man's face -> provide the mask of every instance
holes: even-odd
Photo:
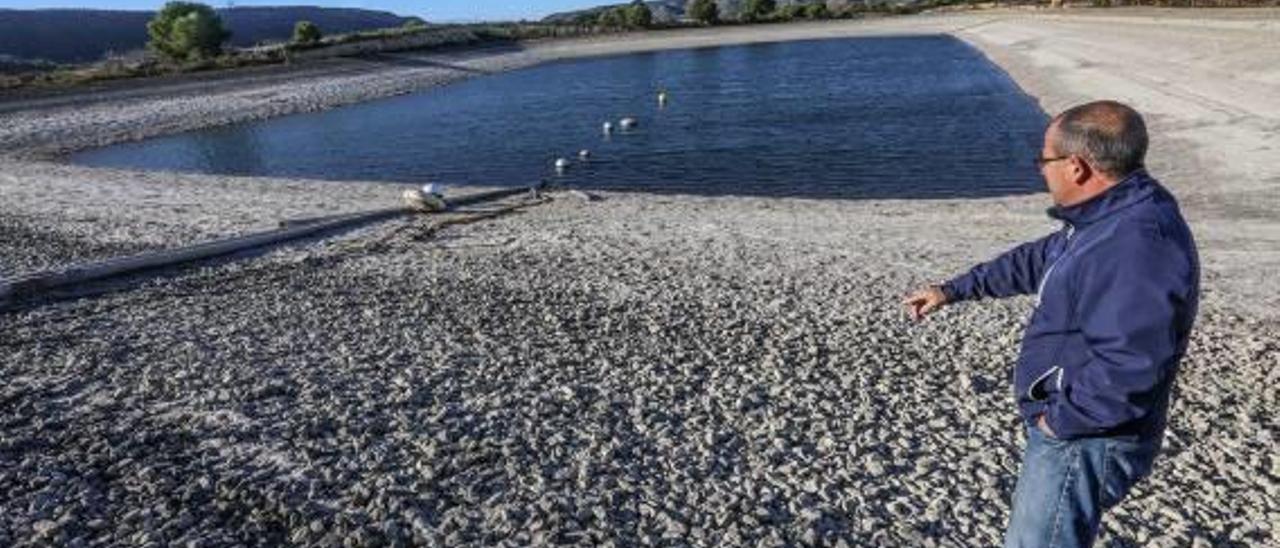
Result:
[[[1040,171],[1055,204],[1064,204],[1069,202],[1069,197],[1072,189],[1071,176],[1072,158],[1064,158],[1057,152],[1056,141],[1056,126],[1051,124],[1045,133],[1041,156]]]

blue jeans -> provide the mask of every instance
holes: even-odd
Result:
[[[1121,501],[1133,485],[1149,474],[1162,441],[1163,435],[1144,438],[1125,436],[1059,440],[1048,436],[1037,427],[1028,425],[1028,439],[1012,504],[1012,514],[1005,540],[1005,548],[1050,548],[1091,546],[1097,534],[1103,512]]]

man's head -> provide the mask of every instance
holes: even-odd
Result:
[[[1103,192],[1134,171],[1142,168],[1148,145],[1148,138],[1144,121],[1136,111],[1124,104],[1113,101],[1098,101],[1077,106],[1063,112],[1052,120],[1046,132],[1039,167],[1056,204],[1067,206],[1082,202]]]

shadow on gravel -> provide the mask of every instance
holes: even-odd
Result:
[[[367,225],[342,228],[273,245],[250,249],[206,259],[164,267],[151,268],[132,273],[100,280],[77,284],[69,287],[40,291],[30,295],[14,295],[8,301],[0,300],[0,317],[9,313],[15,314],[53,304],[120,293],[137,289],[158,278],[179,278],[188,276],[201,277],[200,271],[216,272],[223,266],[259,257],[284,249],[310,246],[342,234],[368,227]],[[104,254],[93,258],[81,258],[76,261],[64,263],[62,267],[110,258],[111,254]],[[201,292],[205,294],[218,291],[204,287]],[[116,257],[131,256],[135,253],[116,254]],[[382,242],[375,241],[367,244],[371,246]]]
[[[454,63],[439,61],[428,57],[391,54],[371,54],[359,57],[360,59],[383,65],[388,65],[406,68],[438,68],[463,72],[478,75],[492,74],[492,71],[483,70]],[[495,54],[519,51],[517,46],[494,51]]]
[[[164,267],[151,268],[128,274],[74,285],[69,287],[40,291],[31,295],[15,295],[6,301],[0,294],[0,318],[57,303],[103,296],[135,290],[158,278],[190,278],[193,282],[176,284],[177,289],[165,290],[167,294],[182,293],[182,288],[197,283],[200,287],[196,292],[206,295],[225,291],[223,281],[248,274],[287,277],[299,267],[318,267],[330,269],[351,258],[388,251],[395,241],[412,244],[436,239],[440,230],[456,225],[487,221],[495,218],[523,214],[523,209],[543,203],[538,201],[502,206],[465,206],[452,212],[458,214],[437,219],[429,216],[407,217],[339,228],[296,239],[210,258]],[[222,268],[285,249],[312,246],[336,236],[382,224],[401,223],[378,237],[365,237],[302,256],[295,262],[254,262],[241,267]],[[219,283],[203,284],[199,279],[219,278]]]

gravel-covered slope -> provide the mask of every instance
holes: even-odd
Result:
[[[896,305],[899,292],[932,274],[961,267],[965,255],[999,248],[942,250],[927,243],[959,215],[943,214],[934,229],[917,227],[910,203],[866,204],[613,195],[588,205],[564,199],[508,217],[429,234],[420,219],[372,230],[309,250],[282,251],[256,261],[204,268],[128,291],[5,315],[0,321],[7,384],[0,391],[6,412],[0,456],[0,495],[12,510],[0,522],[14,541],[64,543],[78,538],[118,543],[416,542],[526,545],[532,542],[746,544],[837,542],[877,545],[996,544],[1004,524],[1021,441],[1006,384],[1026,301],[959,306],[922,325],[910,325]],[[1263,544],[1277,519],[1274,417],[1276,329],[1223,314],[1210,298],[1184,373],[1167,452],[1148,481],[1109,520],[1107,538],[1121,545]],[[1042,229],[1037,217],[1009,214],[1001,221],[1017,238]],[[823,221],[843,215],[877,221],[877,228]]]

